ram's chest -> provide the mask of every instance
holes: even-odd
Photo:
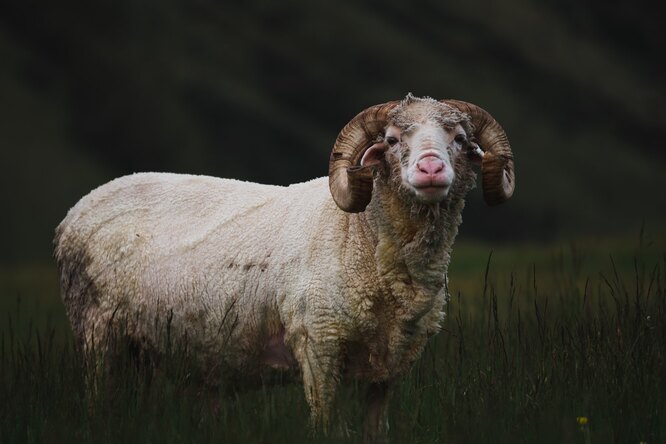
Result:
[[[368,316],[370,322],[365,322],[354,339],[346,345],[345,372],[350,377],[373,381],[382,381],[390,379],[406,372],[420,355],[427,340],[438,328],[441,321],[443,304],[438,303],[438,294],[411,291],[412,304],[407,300],[400,301],[394,294],[389,293],[383,298],[374,301]]]

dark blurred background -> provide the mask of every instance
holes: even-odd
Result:
[[[541,241],[587,236],[624,236],[637,234],[643,223],[648,231],[663,233],[666,219],[666,192],[664,185],[666,114],[664,3],[641,1],[538,1],[534,0],[438,2],[372,1],[341,0],[333,2],[251,0],[242,2],[158,0],[7,0],[0,7],[0,240],[0,264],[49,262],[53,230],[72,205],[89,190],[117,176],[139,171],[167,171],[213,175],[286,185],[326,174],[329,151],[338,131],[355,114],[370,105],[404,97],[405,93],[471,101],[487,109],[506,128],[516,156],[517,191],[510,203],[490,210],[481,202],[479,189],[472,192],[460,236],[483,241]]]

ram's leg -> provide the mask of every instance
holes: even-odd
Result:
[[[332,404],[339,379],[340,369],[340,342],[335,339],[316,340],[313,335],[303,334],[298,338],[294,347],[294,354],[301,368],[302,376],[306,399],[311,409],[311,424],[314,430],[320,430],[327,434]]]
[[[387,382],[371,383],[368,387],[366,394],[366,414],[364,422],[364,442],[368,443],[373,442],[383,442],[388,440],[388,431],[389,427],[388,420],[388,408],[391,391],[388,381]]]

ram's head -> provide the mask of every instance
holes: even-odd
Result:
[[[332,195],[337,205],[343,210],[349,212],[362,212],[370,201],[372,194],[374,169],[390,167],[391,157],[398,167],[401,184],[419,203],[434,204],[444,200],[456,178],[455,161],[458,156],[466,156],[472,161],[481,163],[484,200],[490,205],[499,204],[511,197],[515,187],[513,156],[505,133],[499,124],[484,109],[472,104],[455,100],[438,101],[428,98],[416,98],[410,94],[404,100],[373,106],[361,112],[342,129],[333,148],[329,164],[329,183]]]

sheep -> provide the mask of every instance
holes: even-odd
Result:
[[[212,385],[223,383],[232,374],[244,379],[257,378],[267,369],[285,369],[301,377],[314,428],[326,430],[336,389],[342,379],[357,379],[368,383],[364,435],[369,441],[388,432],[387,407],[392,384],[413,366],[429,338],[441,329],[447,298],[447,271],[466,195],[475,186],[476,176],[472,166],[480,163],[484,198],[489,205],[499,204],[514,194],[514,159],[504,130],[485,110],[467,102],[416,97],[410,94],[405,99],[370,107],[357,115],[340,132],[330,155],[329,176],[284,187],[202,176],[161,173],[140,173],[118,178],[92,191],[74,206],[57,228],[54,243],[62,296],[75,337],[84,348],[102,350],[104,338],[124,319],[124,331],[140,348],[163,351],[154,319],[168,319],[172,336],[187,339],[191,354]]]

